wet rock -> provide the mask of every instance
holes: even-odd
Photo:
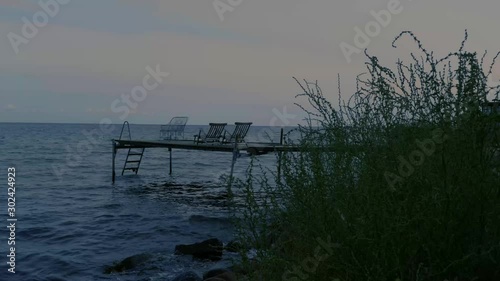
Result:
[[[209,239],[202,242],[193,244],[185,245],[177,245],[175,248],[175,255],[191,255],[195,258],[199,259],[215,261],[221,260],[222,256],[223,248],[223,244],[219,239],[213,238],[214,239]]]
[[[203,275],[203,279],[205,280],[209,278],[215,277],[216,276],[230,271],[229,269],[221,268],[218,268],[210,270],[204,274]]]
[[[225,250],[229,252],[233,252],[236,253],[241,251],[246,249],[245,248],[239,241],[233,240],[229,242],[228,242],[226,246],[225,245]]]
[[[105,274],[108,274],[116,272],[121,272],[129,270],[134,269],[144,264],[152,258],[152,254],[142,253],[144,254],[140,254],[128,257],[123,260],[122,261],[111,266],[107,266],[104,271]]]
[[[172,281],[202,281],[202,277],[201,279],[196,273],[192,272],[186,272],[174,278]]]

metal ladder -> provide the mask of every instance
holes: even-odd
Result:
[[[146,148],[139,148],[135,150],[129,147],[127,156],[121,173],[123,176],[126,170],[130,170],[136,174],[138,173],[145,149]],[[128,121],[125,121],[122,126],[122,128],[120,136],[120,140],[122,139],[125,127],[126,126],[128,134],[129,140],[131,140],[131,135],[129,123]]]

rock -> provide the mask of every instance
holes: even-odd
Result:
[[[200,259],[206,259],[214,261],[219,261],[222,257],[223,247],[223,243],[219,240],[215,238],[209,239],[202,242],[188,245],[177,245],[175,248],[175,255],[191,255],[195,258]]]
[[[151,254],[143,253],[144,254],[140,254],[128,257],[116,264],[116,263],[112,266],[107,266],[104,271],[105,274],[109,274],[115,272],[121,272],[132,269],[136,268],[151,259],[152,255]]]
[[[202,281],[202,279],[195,273],[191,271],[182,274],[173,279],[172,281]]]
[[[228,271],[224,273],[223,273],[211,278],[205,279],[203,280],[208,281],[235,281],[237,280],[236,275],[232,272]]]
[[[243,245],[239,242],[235,240],[231,240],[233,241],[228,242],[226,246],[225,245],[225,250],[229,252],[238,252],[243,249]]]
[[[210,270],[209,271],[202,275],[204,280],[210,278],[214,277],[216,276],[230,271],[229,269],[221,268],[218,268]]]

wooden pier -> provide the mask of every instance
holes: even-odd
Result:
[[[167,148],[169,151],[169,171],[172,175],[172,149],[193,150],[227,152],[233,153],[233,159],[231,165],[231,170],[233,170],[234,164],[240,152],[245,152],[251,155],[259,155],[277,152],[279,156],[283,151],[298,151],[298,147],[283,144],[283,138],[281,135],[280,143],[248,142],[240,142],[224,143],[218,142],[202,143],[198,143],[192,140],[142,140],[112,139],[112,181],[115,182],[116,175],[115,170],[115,163],[117,151],[123,149],[128,149],[128,154],[123,167],[122,174],[127,170],[131,170],[137,174],[141,162],[145,148]],[[134,165],[131,168],[128,164]]]
[[[212,143],[201,143],[197,144],[191,140],[117,140],[113,140],[115,150],[116,149],[143,148],[170,148],[190,150],[216,151],[225,152],[232,152],[235,148],[241,151],[245,151],[251,154],[263,154],[271,152],[276,152],[293,149],[293,147],[277,143],[248,142],[240,143],[220,143],[216,142]]]

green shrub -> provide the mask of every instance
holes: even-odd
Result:
[[[298,128],[302,137],[299,144],[301,152],[286,152],[280,158],[282,174],[272,173],[272,182],[266,174],[254,172],[257,166],[252,166],[243,185],[246,196],[245,205],[236,209],[241,216],[239,235],[242,242],[258,251],[254,262],[244,259],[244,265],[249,266],[252,280],[447,280],[500,280],[500,174],[498,168],[498,139],[491,136],[498,132],[495,117],[483,114],[480,108],[492,95],[498,97],[500,88],[490,88],[487,83],[493,64],[485,70],[482,56],[464,50],[467,34],[459,50],[437,60],[411,32],[403,32],[393,41],[393,47],[402,36],[409,36],[418,44],[421,56],[412,55],[409,64],[398,59],[394,71],[381,65],[376,57],[367,54],[368,75],[357,77],[357,91],[346,101],[340,99],[337,109],[324,97],[318,84],[297,81],[303,91],[297,98],[307,98],[308,106],[303,108],[309,115],[309,125]]]

